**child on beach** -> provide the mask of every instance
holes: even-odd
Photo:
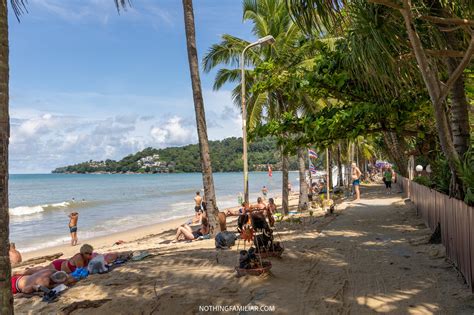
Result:
[[[69,222],[69,228],[71,236],[71,245],[73,246],[77,245],[78,240],[77,235],[77,231],[78,213],[76,212],[71,212],[73,213],[69,214],[70,221]]]

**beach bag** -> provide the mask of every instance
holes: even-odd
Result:
[[[105,256],[103,255],[98,255],[92,259],[89,263],[87,268],[89,273],[92,274],[94,274],[99,273],[99,274],[107,272],[108,270],[107,265],[106,267]]]
[[[227,249],[236,244],[235,243],[236,237],[234,233],[227,231],[222,231],[217,234],[215,238],[215,244],[216,248]]]

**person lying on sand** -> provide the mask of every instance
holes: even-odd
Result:
[[[80,249],[80,253],[75,254],[74,256],[69,259],[59,259],[53,260],[51,264],[45,267],[43,266],[26,269],[22,274],[25,275],[30,275],[44,269],[47,269],[57,271],[63,271],[69,274],[75,271],[77,268],[86,267],[92,258],[93,248],[90,244],[84,244]]]
[[[10,243],[9,254],[10,261],[11,265],[13,265],[21,262],[22,261],[22,257],[19,251],[17,249],[16,251],[15,243]]]
[[[174,242],[178,242],[180,240],[195,240],[204,235],[209,234],[209,224],[207,218],[203,217],[202,220],[201,226],[197,231],[193,231],[190,226],[185,224],[185,225],[178,227]]]
[[[62,284],[68,282],[69,278],[67,274],[63,271],[57,271],[48,269],[44,269],[37,272],[31,275],[18,275],[12,276],[11,281],[12,294],[21,293],[32,293],[40,290],[41,287],[45,287],[49,289],[54,287],[59,284]]]

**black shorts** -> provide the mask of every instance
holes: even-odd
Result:
[[[195,211],[197,212],[201,211],[201,207],[199,206],[195,206]]]
[[[390,181],[385,181],[385,184],[386,188],[391,188],[391,186],[392,182]]]
[[[77,231],[77,226],[71,226],[73,227],[69,227],[70,231],[70,233],[78,232]]]

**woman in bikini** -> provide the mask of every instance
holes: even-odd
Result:
[[[63,271],[69,274],[75,271],[77,268],[86,267],[92,258],[93,251],[93,247],[88,244],[84,244],[80,249],[80,253],[75,254],[74,256],[69,259],[59,259],[53,260],[51,264],[45,267],[43,266],[26,269],[25,271],[20,274],[24,275],[30,275],[38,271],[46,269],[54,270],[59,271]]]
[[[57,259],[52,262],[50,266],[51,267],[58,271],[65,271],[66,273],[70,273],[74,272],[78,268],[87,267],[88,263],[92,258],[93,251],[93,247],[88,244],[84,244],[80,249],[80,253],[76,254],[69,259]]]
[[[184,237],[185,240],[195,240],[204,235],[209,234],[209,225],[208,221],[206,217],[203,217],[202,220],[201,228],[200,228],[196,231],[192,231],[191,227],[189,225],[185,225],[181,226],[178,228],[174,242],[176,242]]]

